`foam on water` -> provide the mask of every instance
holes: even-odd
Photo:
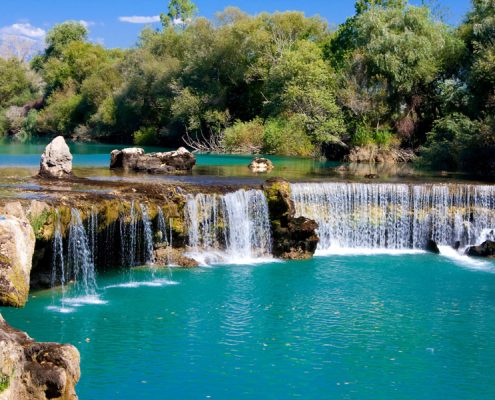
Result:
[[[63,302],[76,307],[78,307],[84,305],[100,305],[107,304],[108,302],[104,300],[100,299],[98,295],[86,295],[77,297],[69,298],[65,298]]]
[[[439,246],[440,255],[449,259],[455,262],[456,264],[466,268],[482,271],[488,272],[495,273],[495,263],[472,257],[468,256],[463,253],[464,249],[459,251],[449,246]]]
[[[128,288],[151,287],[159,287],[171,285],[176,285],[180,283],[166,279],[157,279],[150,281],[141,281],[125,282],[125,283],[109,285],[104,287],[104,289],[124,288]]]
[[[76,309],[72,307],[57,306],[51,305],[53,306],[47,306],[46,309],[50,311],[66,314],[67,313],[71,313],[75,311],[76,311]]]
[[[395,256],[414,254],[422,254],[427,253],[423,250],[415,249],[405,249],[369,248],[353,248],[335,247],[331,247],[323,250],[318,250],[315,252],[315,256],[321,256],[340,255],[344,256],[381,255],[397,255]]]
[[[185,253],[186,256],[192,258],[198,262],[201,266],[206,267],[212,265],[222,265],[226,264],[233,265],[249,265],[278,262],[278,261],[269,255],[262,257],[243,257],[226,251],[214,250],[206,251],[197,250]]]

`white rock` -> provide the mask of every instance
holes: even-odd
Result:
[[[40,168],[39,175],[44,177],[53,178],[63,178],[72,175],[72,160],[73,158],[69,148],[62,136],[57,136],[51,143],[47,145],[44,152],[41,157]]]

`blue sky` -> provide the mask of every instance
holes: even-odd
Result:
[[[108,47],[128,47],[134,44],[140,31],[146,25],[142,23],[134,23],[138,20],[154,20],[158,14],[166,9],[167,0],[0,0],[0,35],[12,35],[17,34],[35,40],[42,40],[43,34],[55,24],[68,20],[82,20],[88,25],[91,40],[101,43]],[[303,11],[308,15],[320,14],[332,24],[339,24],[353,14],[355,0],[326,1],[322,0],[253,0],[249,1],[229,0],[210,1],[206,0],[196,0],[201,16],[211,17],[218,11],[222,10],[229,5],[237,6],[250,13],[258,13],[262,11],[271,11],[298,10]],[[470,0],[437,0],[442,9],[448,9],[446,16],[447,23],[457,24],[470,6]],[[420,4],[420,0],[412,0],[411,4]],[[134,22],[123,22],[121,19]],[[132,17],[147,17],[138,19]],[[160,26],[157,22],[153,26]]]

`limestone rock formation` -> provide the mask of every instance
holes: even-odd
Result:
[[[252,172],[257,173],[269,172],[269,171],[273,170],[274,166],[272,162],[269,159],[257,157],[252,160],[248,167]]]
[[[75,386],[80,377],[80,358],[78,350],[73,346],[54,343],[37,343],[25,333],[15,329],[8,325],[0,314],[0,400],[44,400],[48,399],[69,400],[78,400],[75,391]]]
[[[144,171],[155,174],[169,174],[179,172],[190,171],[196,163],[196,159],[194,155],[182,146],[179,150],[168,152],[159,152],[146,154],[142,148],[128,148],[121,150],[112,150],[111,155],[110,168],[113,169],[121,168],[125,170]]]
[[[318,225],[315,221],[304,217],[295,218],[295,210],[293,202],[290,195],[290,183],[280,178],[274,178],[265,182],[263,187],[267,198],[272,228],[272,251],[274,256],[284,259],[308,259],[312,257],[316,249],[319,239],[316,233]]]
[[[165,247],[161,247],[154,251],[155,260],[155,264],[159,266],[165,266],[169,264],[176,265],[185,268],[191,268],[198,267],[199,263],[195,260],[189,257],[185,256],[181,250],[175,248]]]
[[[21,307],[26,303],[28,296],[30,280],[30,275],[35,244],[35,237],[33,229],[29,222],[24,215],[22,208],[19,203],[11,203],[6,205],[0,213],[0,305],[8,306]]]
[[[495,258],[495,241],[487,240],[480,245],[478,246],[473,246],[468,248],[466,252],[467,255],[472,256],[491,258]]]
[[[410,150],[391,148],[383,148],[373,145],[368,146],[356,147],[351,149],[350,153],[345,157],[346,161],[358,163],[382,163],[389,164],[412,161],[415,157],[414,153]]]
[[[72,174],[72,160],[73,158],[69,148],[62,136],[57,136],[52,142],[46,146],[45,150],[41,157],[39,175],[48,178],[59,178],[70,177]]]

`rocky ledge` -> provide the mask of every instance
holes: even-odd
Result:
[[[113,169],[121,168],[125,170],[144,171],[153,174],[171,174],[179,172],[184,172],[191,171],[196,163],[196,159],[194,155],[186,149],[182,147],[177,150],[169,152],[159,152],[146,154],[142,148],[128,148],[121,150],[112,150],[111,155],[110,168]]]
[[[286,259],[296,260],[309,259],[314,255],[319,239],[316,233],[318,225],[315,221],[304,217],[295,217],[295,208],[290,193],[290,183],[280,178],[275,178],[267,180],[263,187],[267,198],[272,228],[272,252],[275,257]]]
[[[43,400],[47,399],[76,400],[75,386],[80,378],[80,356],[78,350],[73,345],[63,345],[55,343],[42,343],[36,342],[25,333],[15,329],[8,325],[0,314],[0,400]]]

